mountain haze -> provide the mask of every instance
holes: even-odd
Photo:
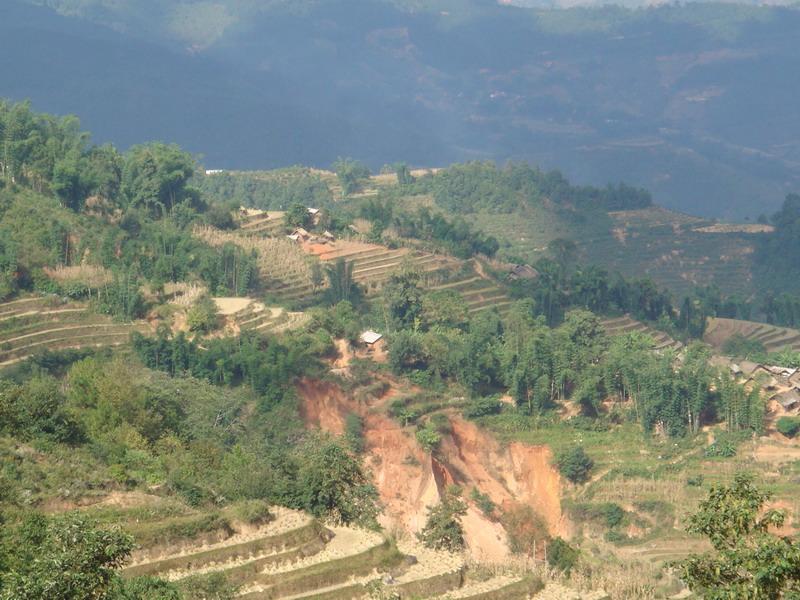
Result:
[[[324,2],[107,2],[100,0],[33,2],[11,1],[0,7],[0,68],[13,75],[0,84],[0,96],[31,100],[38,110],[80,114],[98,139],[124,147],[151,139],[170,139],[202,156],[208,168],[268,168],[300,163],[326,167],[341,154],[365,161],[374,169],[398,160],[429,166],[470,159],[525,160],[562,170],[577,182],[602,183],[622,180],[649,188],[661,205],[705,216],[742,218],[774,211],[800,178],[800,118],[793,109],[800,87],[795,77],[800,61],[796,42],[800,12],[793,8],[703,4],[634,10],[615,8],[552,10],[501,6],[493,2],[410,2],[333,0]]]

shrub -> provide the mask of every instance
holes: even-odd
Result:
[[[417,441],[426,452],[432,452],[437,448],[441,441],[441,434],[433,427],[431,423],[427,423],[425,426],[417,430],[416,435]]]
[[[3,557],[11,568],[4,575],[0,599],[35,599],[62,600],[106,598],[117,577],[116,571],[124,562],[133,548],[133,538],[117,529],[100,529],[84,515],[73,513],[50,519],[41,515],[31,515],[13,530],[3,530],[5,544],[8,555]]]
[[[764,346],[760,341],[749,339],[738,333],[725,341],[722,347],[722,351],[725,355],[740,358],[754,358],[759,356],[763,356],[767,353]]]
[[[204,295],[199,298],[191,308],[187,311],[187,324],[190,330],[189,331],[207,333],[217,328],[217,307],[213,300],[208,296]]]
[[[114,600],[181,600],[183,597],[177,584],[153,577],[139,577],[131,579],[118,578],[115,582],[111,590],[110,598]]]
[[[547,547],[547,562],[550,567],[563,572],[568,575],[577,562],[579,557],[579,551],[561,538],[554,538]]]
[[[604,539],[611,543],[622,543],[627,542],[631,539],[627,535],[615,530],[609,530],[604,535]]]
[[[181,582],[181,586],[184,592],[184,597],[189,598],[202,598],[210,600],[233,600],[237,595],[238,587],[228,582],[226,575],[222,572],[217,572],[206,575],[198,575],[187,578]]]
[[[547,526],[541,517],[528,505],[519,504],[504,510],[500,520],[504,528],[508,532],[509,548],[514,553],[531,555],[535,550],[538,541],[539,545],[548,538]]]
[[[353,452],[360,455],[364,450],[365,444],[363,430],[363,419],[355,413],[350,413],[345,417],[344,432],[344,437],[348,445]]]
[[[359,460],[337,440],[325,438],[312,438],[298,451],[299,469],[297,480],[303,508],[316,516],[331,519],[334,523],[355,524],[372,527],[377,525],[376,517],[379,512],[378,492],[370,482]]]
[[[686,484],[687,482],[687,486],[696,487],[702,487],[704,481],[704,477],[701,473],[696,475],[687,477]]]
[[[730,458],[736,456],[736,447],[730,440],[722,439],[718,439],[704,449],[704,456],[708,458],[718,457],[721,458]]]
[[[269,509],[269,503],[262,500],[249,500],[236,504],[233,508],[233,514],[235,518],[244,523],[255,525],[262,525],[271,521],[273,517]]]
[[[634,502],[636,509],[650,514],[656,517],[659,522],[665,522],[673,516],[673,507],[669,503],[662,500],[651,499]]]
[[[556,466],[560,473],[571,482],[578,484],[585,483],[589,478],[590,473],[594,465],[593,461],[586,453],[582,446],[576,446],[559,453],[556,458]]]
[[[450,421],[446,414],[442,413],[436,413],[431,416],[429,422],[429,426],[437,431],[438,433],[443,435],[451,433],[452,430],[452,426]]]
[[[496,414],[500,413],[502,408],[502,403],[495,397],[473,399],[464,411],[465,418],[474,419],[484,416]]]
[[[471,498],[482,512],[487,516],[492,516],[496,508],[495,504],[488,495],[479,491],[478,488],[473,488],[471,492]]]
[[[800,417],[785,417],[787,416],[779,418],[776,424],[777,430],[786,437],[794,437],[800,430]]]
[[[599,507],[599,511],[603,518],[606,526],[610,529],[613,529],[618,526],[623,522],[625,516],[625,512],[617,503],[604,503]]]
[[[587,416],[580,415],[569,419],[566,423],[571,427],[577,430],[584,431],[604,432],[609,430],[610,428],[609,424],[605,421],[600,419],[587,417]]]
[[[415,422],[420,417],[420,411],[416,409],[407,406],[408,400],[399,399],[392,402],[389,407],[389,414],[395,419],[401,422],[404,427]]]
[[[417,536],[426,547],[439,550],[458,551],[464,549],[464,532],[461,523],[461,519],[466,513],[467,507],[461,497],[461,489],[456,486],[450,486],[446,491],[440,504],[429,509],[426,525]]]

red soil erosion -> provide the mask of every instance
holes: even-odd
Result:
[[[560,476],[551,465],[552,456],[548,447],[514,443],[503,447],[489,434],[457,415],[449,415],[452,432],[444,436],[435,457],[423,451],[416,441],[413,427],[405,428],[374,408],[383,400],[360,402],[334,384],[304,379],[298,386],[302,416],[306,424],[337,434],[342,434],[346,416],[350,413],[358,414],[364,421],[366,463],[371,470],[384,506],[383,525],[391,530],[417,532],[424,526],[428,507],[438,503],[445,488],[453,483],[463,486],[470,508],[463,522],[468,548],[473,557],[480,560],[502,560],[509,555],[506,533],[500,524],[487,517],[471,504],[468,492],[475,486],[497,505],[506,508],[517,504],[529,505],[543,518],[551,535],[568,535],[569,529],[561,510],[560,499],[561,485]]]

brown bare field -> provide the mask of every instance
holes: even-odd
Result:
[[[752,234],[767,233],[772,233],[775,229],[773,226],[765,224],[731,224],[719,223],[713,225],[694,229],[694,231],[702,233],[748,233]]]

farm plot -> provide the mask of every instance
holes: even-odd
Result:
[[[800,330],[785,328],[767,324],[741,320],[721,318],[710,318],[703,340],[717,348],[721,348],[729,338],[735,335],[739,335],[749,340],[760,342],[768,352],[776,352],[788,348],[795,350],[800,350]]]
[[[260,281],[266,291],[280,300],[294,298],[293,294],[299,290],[312,289],[310,259],[298,245],[285,237],[264,237],[224,231],[209,227],[197,227],[194,231],[195,236],[214,247],[220,247],[226,244],[234,244],[247,251],[257,253],[257,264]]]
[[[229,299],[215,298],[218,306],[224,301],[237,300],[236,304],[226,313],[221,311],[235,332],[255,331],[265,333],[277,333],[300,327],[307,322],[308,316],[301,312],[290,312],[280,307],[267,307],[262,303],[249,299]]]
[[[668,335],[632,318],[628,315],[621,317],[606,319],[601,321],[601,325],[609,336],[615,336],[622,335],[633,332],[637,332],[651,336],[655,342],[655,346],[656,350],[678,350],[682,347],[682,343],[673,339]]]
[[[497,307],[502,313],[507,311],[512,302],[504,290],[493,280],[480,276],[474,269],[472,264],[452,257],[419,252],[406,248],[390,249],[384,246],[354,242],[338,242],[330,245],[309,247],[309,251],[315,252],[322,262],[331,262],[340,259],[354,263],[353,270],[354,279],[365,287],[368,295],[378,293],[393,271],[406,267],[414,269],[422,274],[422,286],[430,291],[449,290],[462,294],[471,314],[488,308]]]
[[[502,600],[527,599],[543,587],[533,574],[501,567],[497,573],[467,566],[463,555],[424,548],[410,535],[394,543],[378,532],[347,527],[325,525],[306,513],[281,507],[269,507],[269,518],[250,523],[240,521],[236,505],[227,508],[205,509],[192,508],[177,499],[134,492],[116,492],[94,505],[81,509],[102,524],[123,523],[134,538],[136,547],[130,561],[122,570],[122,577],[154,576],[170,580],[181,586],[192,580],[221,574],[229,584],[237,588],[236,597],[249,600],[339,599],[368,598],[380,588],[385,597]],[[567,598],[594,598],[572,595]]]
[[[263,211],[255,209],[246,209],[239,217],[240,233],[250,235],[269,237],[277,237],[284,233],[285,228],[284,219],[285,212],[281,211]]]
[[[502,316],[510,310],[513,301],[501,287],[494,281],[480,276],[475,273],[468,272],[444,283],[435,283],[428,288],[434,291],[447,290],[459,293],[464,300],[468,308],[468,313],[473,314],[487,309],[496,308]]]
[[[77,303],[62,303],[59,299],[41,298],[29,298],[0,304],[0,367],[10,366],[44,350],[58,350],[121,345],[128,342],[132,331],[149,332],[151,328],[146,322],[115,323],[108,317],[91,313],[85,305]]]
[[[424,274],[457,266],[457,261],[448,257],[416,251],[406,248],[391,249],[380,245],[346,241],[338,241],[332,244],[318,245],[308,245],[305,249],[318,257],[323,263],[335,262],[340,259],[353,264],[353,279],[363,285],[368,295],[376,293],[382,288],[382,284],[389,278],[392,272],[404,267],[412,268]]]

